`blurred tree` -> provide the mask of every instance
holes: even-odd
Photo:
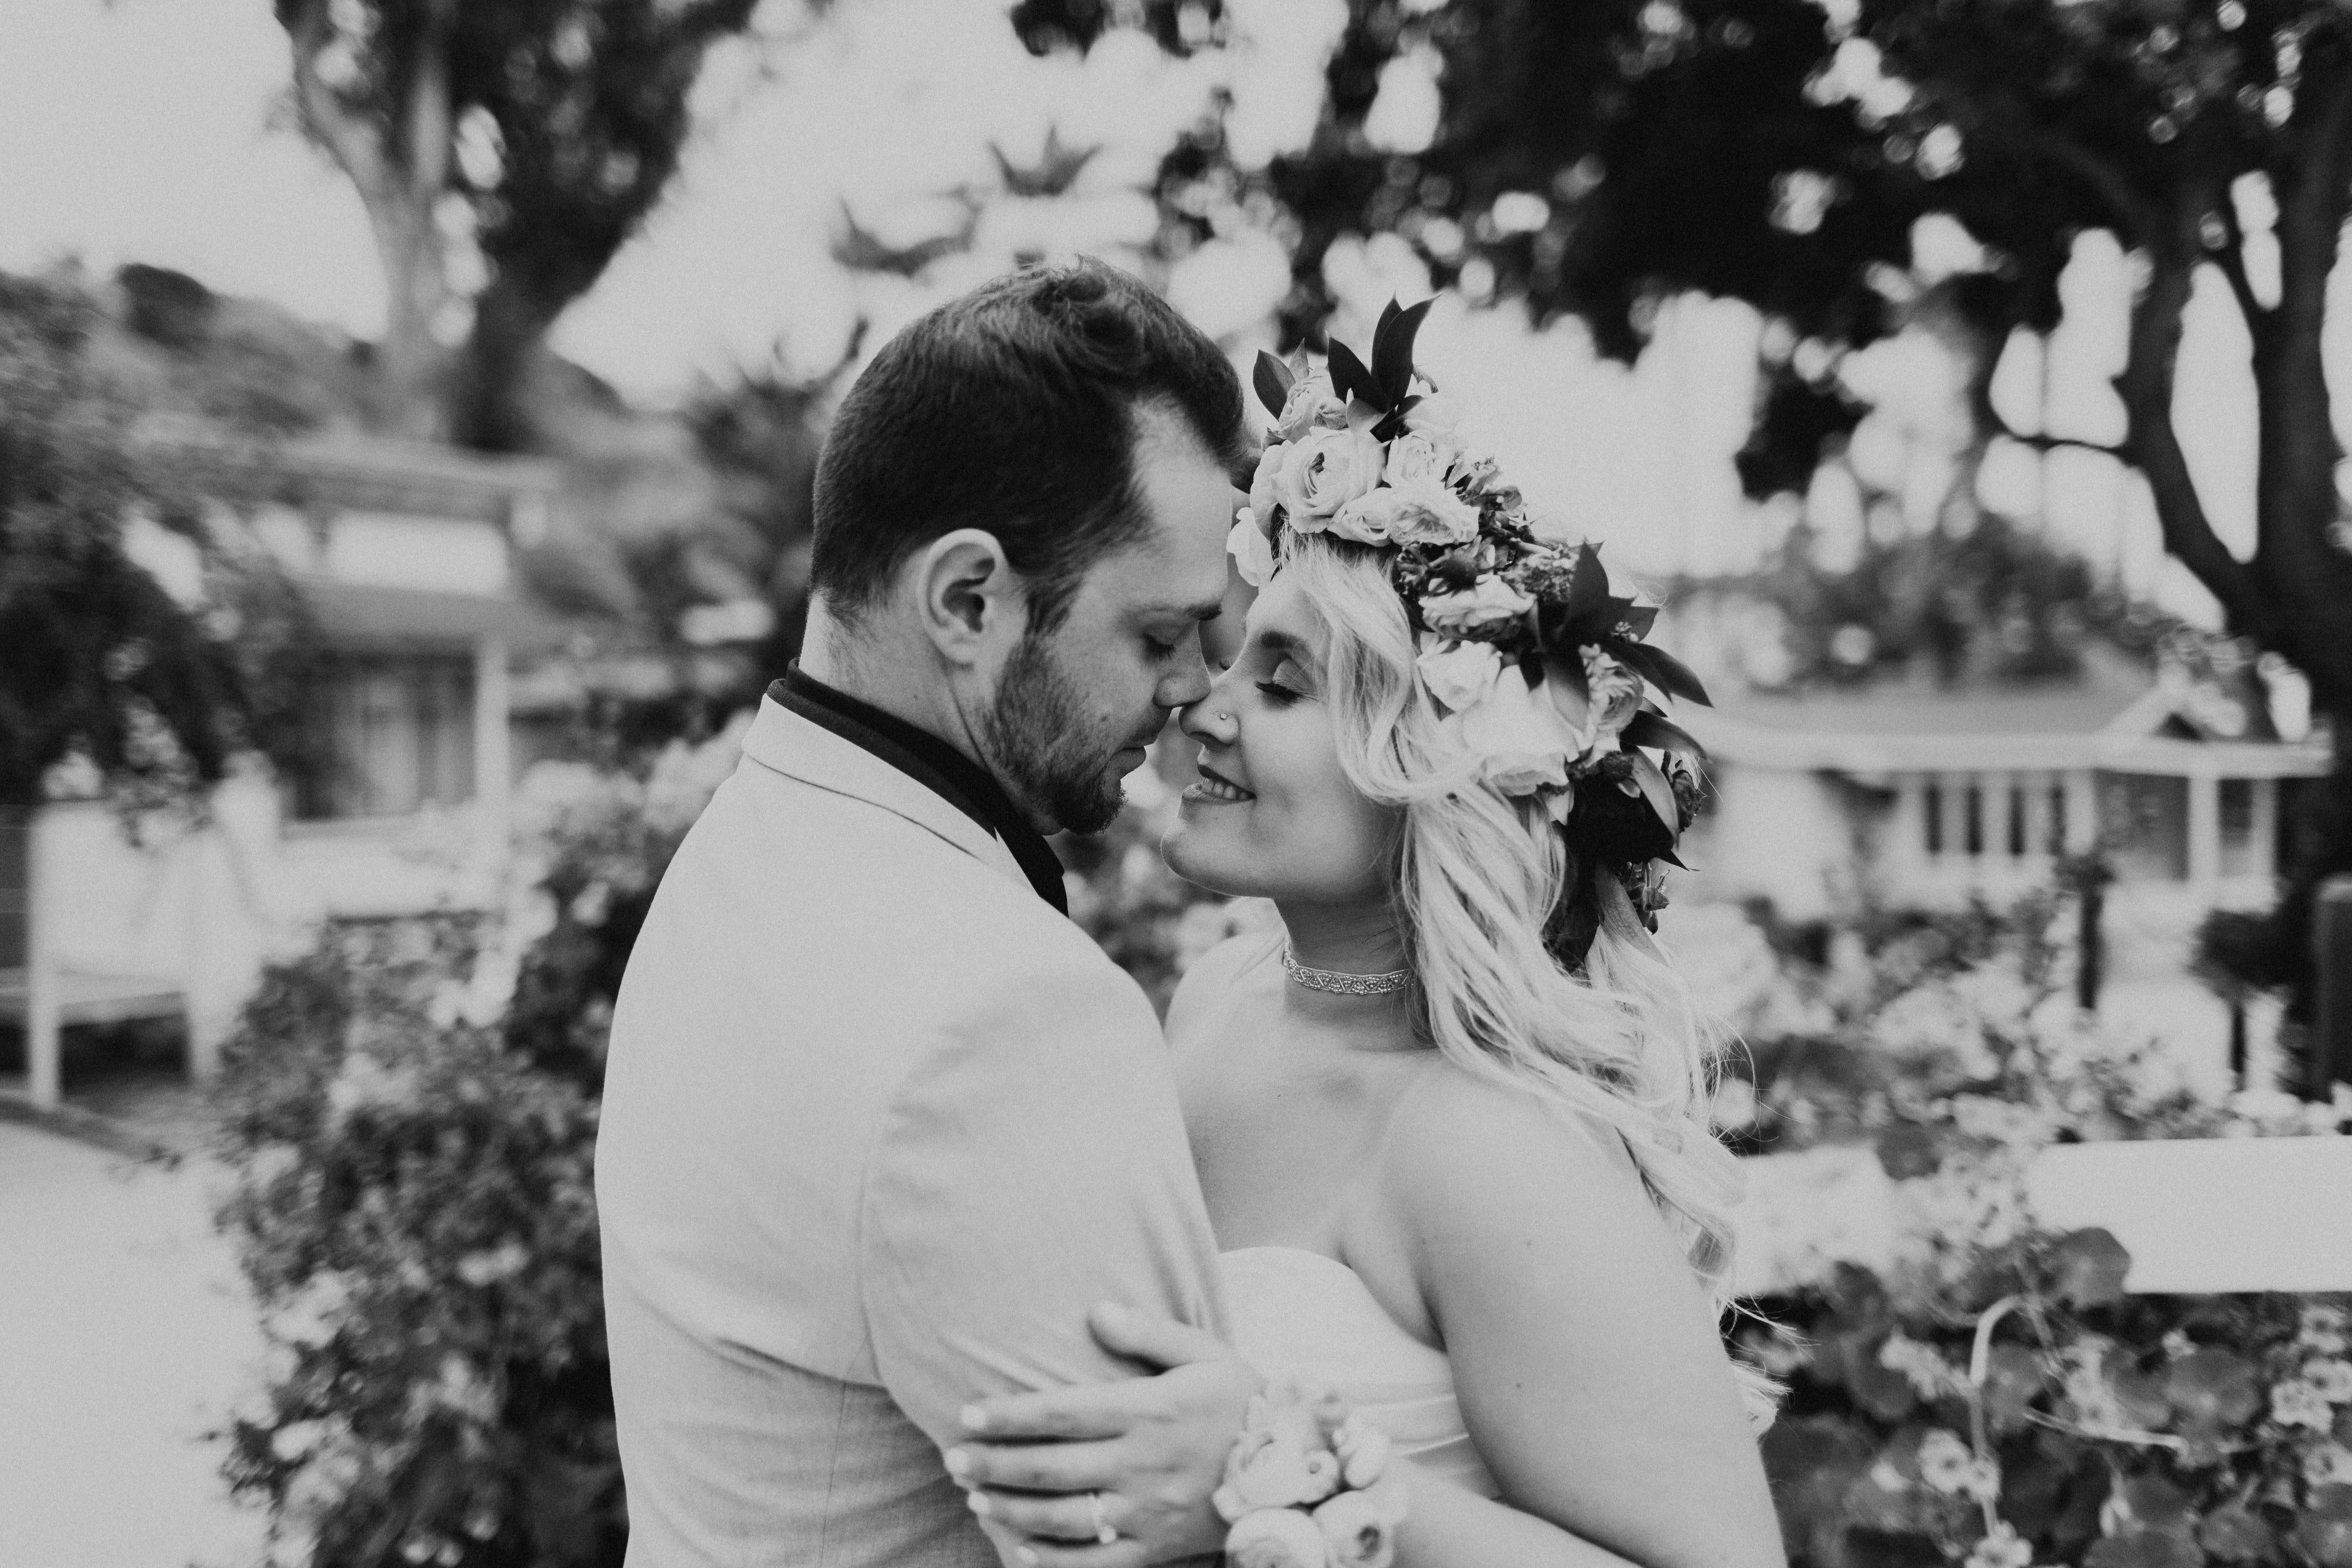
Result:
[[[136,808],[186,804],[221,776],[236,750],[257,739],[257,672],[225,637],[231,628],[182,605],[132,555],[126,538],[136,519],[180,532],[196,560],[206,547],[178,476],[131,437],[132,402],[93,362],[89,342],[101,319],[98,303],[69,280],[0,277],[0,809],[37,805],[51,769],[75,759],[121,803]]]
[[[1838,355],[1887,331],[1890,286],[1908,269],[1914,225],[1931,214],[1956,218],[1990,255],[1967,304],[1990,343],[2056,323],[2059,275],[2085,230],[2109,230],[2132,256],[2136,280],[2112,445],[2037,431],[2009,432],[2032,446],[2095,445],[2146,477],[2168,550],[2215,595],[2231,627],[2303,670],[2338,738],[2336,771],[2271,938],[2307,974],[2309,893],[2325,873],[2352,866],[2352,531],[2337,490],[2339,447],[2320,349],[2327,290],[2352,196],[2352,14],[2317,0],[1604,0],[1568,6],[1536,0],[1350,0],[1349,23],[1328,68],[1327,111],[1310,148],[1263,173],[1299,225],[1286,331],[1304,336],[1328,309],[1321,255],[1340,234],[1391,231],[1414,242],[1440,279],[1523,299],[1536,319],[1577,314],[1605,353],[1633,355],[1661,297],[1685,289],[1750,300],[1796,352],[1772,364],[1764,414],[1742,471],[1751,485],[1790,486],[1851,418],[1834,389]],[[2173,426],[2174,380],[2186,303],[2205,268],[2225,282],[2249,332],[2259,421],[2256,550],[2242,561],[2214,531]],[[1372,145],[1366,119],[1390,68],[1435,72],[1443,108],[1431,144],[1410,153]]]
[[[1116,26],[1137,26],[1145,29],[1163,49],[1180,56],[1223,43],[1224,24],[1223,0],[1020,0],[1009,9],[1009,19],[1026,47],[1040,57],[1064,47],[1085,52],[1106,32]]]
[[[491,5],[450,0],[274,0],[291,45],[295,100],[303,127],[352,182],[369,216],[386,281],[389,311],[380,363],[394,422],[404,430],[498,451],[526,447],[533,435],[519,393],[548,328],[596,279],[656,203],[675,172],[689,129],[688,98],[708,47],[748,26],[758,0],[505,0]]]

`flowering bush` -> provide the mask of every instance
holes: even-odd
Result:
[[[1974,1568],[2080,1563],[2085,1568],[2195,1568],[2205,1562],[2352,1568],[2352,1376],[2342,1299],[2276,1296],[2124,1298],[2122,1249],[2102,1230],[2053,1238],[2030,1234],[1979,1255],[1966,1276],[1890,1281],[1849,1265],[1820,1287],[1763,1305],[1773,1324],[1741,1331],[1744,1352],[1790,1384],[1790,1402],[1763,1443],[1792,1561],[1820,1568],[1959,1563]]]
[[[314,952],[270,973],[226,1054],[219,1142],[238,1183],[225,1212],[277,1350],[260,1405],[233,1422],[226,1470],[235,1487],[272,1505],[274,1557],[292,1563],[618,1565],[625,1531],[604,1331],[591,1161],[611,999],[660,869],[736,754],[737,730],[700,748],[672,747],[642,776],[558,765],[533,770],[518,801],[523,845],[512,905],[501,914],[348,923],[329,929]]]
[[[1742,1268],[1772,1291],[1736,1335],[1746,1356],[1789,1382],[1790,1401],[1764,1445],[1791,1558],[1812,1568],[1958,1563],[1969,1568],[2193,1568],[2205,1562],[2352,1568],[2352,1373],[2344,1300],[2313,1296],[2125,1297],[2125,1252],[2105,1231],[2053,1236],[2036,1228],[2024,1178],[2033,1156],[2058,1142],[2332,1133],[2352,1123],[2352,1095],[2318,1107],[2268,1091],[2200,1095],[2154,1043],[2120,1037],[2079,1015],[2062,987],[2053,897],[2002,910],[1886,927],[1829,944],[1821,964],[1792,964],[1714,932],[1706,976],[1759,1042],[1752,1068],[1717,1110],[1751,1148],[1860,1156],[1857,1171],[1885,1195],[1889,1235],[1831,1235],[1804,1216],[1828,1211],[1851,1226],[1855,1194],[1786,1193],[1789,1214],[1742,1227],[1783,1255]]]

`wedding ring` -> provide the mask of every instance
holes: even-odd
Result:
[[[1106,1517],[1103,1494],[1097,1491],[1088,1493],[1096,1542],[1103,1545],[1115,1544],[1119,1539],[1119,1532],[1110,1525]]]

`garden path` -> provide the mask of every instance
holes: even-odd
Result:
[[[202,1439],[258,1381],[264,1342],[229,1245],[209,1222],[220,1171],[195,1157],[170,1165],[132,1161],[31,1126],[0,1122],[0,1568],[250,1568],[261,1556],[262,1515],[232,1501],[219,1475],[221,1447]]]

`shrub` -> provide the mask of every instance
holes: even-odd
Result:
[[[233,1422],[226,1471],[236,1490],[269,1500],[276,1549],[288,1561],[358,1568],[429,1563],[450,1568],[619,1564],[626,1534],[603,1320],[592,1161],[610,1005],[652,889],[677,843],[735,756],[741,726],[700,748],[671,747],[642,775],[551,764],[533,771],[519,797],[518,898],[502,914],[338,923],[306,957],[270,971],[226,1051],[218,1100],[221,1150],[238,1177],[221,1218],[236,1236],[277,1354],[261,1406]]]

